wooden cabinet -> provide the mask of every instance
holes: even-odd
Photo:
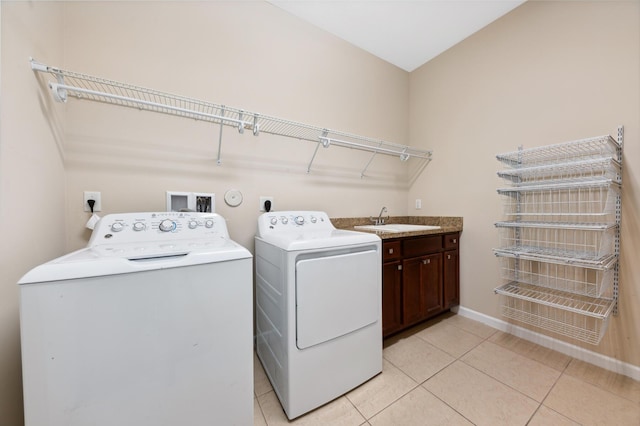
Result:
[[[443,242],[445,251],[443,254],[443,285],[444,299],[443,308],[448,309],[459,304],[459,249],[458,251],[459,234],[448,234],[444,236],[444,242]]]
[[[444,299],[443,308],[448,309],[459,304],[459,253],[456,249],[455,251],[448,251],[443,254],[443,285]]]
[[[403,260],[403,302],[404,326],[415,324],[435,313],[442,311],[442,295],[443,291],[442,286],[442,254],[436,254]]]
[[[400,330],[403,326],[402,309],[402,261],[383,262],[383,267],[382,278],[383,282],[382,293],[382,309],[383,335],[388,335]]]
[[[451,234],[422,236],[383,241],[383,288],[382,303],[383,335],[387,336],[432,317],[459,303],[459,262],[458,247],[459,233]]]
[[[383,283],[382,298],[382,310],[383,332],[384,336],[388,335],[400,330],[403,326],[402,307],[402,289],[403,291],[402,279],[403,275],[402,270],[403,267],[401,259],[401,240],[383,242],[383,264],[382,279]]]

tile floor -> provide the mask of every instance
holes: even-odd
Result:
[[[271,426],[291,424],[300,425],[335,426],[490,425],[533,425],[537,426],[574,425],[640,425],[640,382],[618,375],[526,341],[455,314],[446,314],[385,341],[383,372],[345,395],[291,422],[286,417],[257,357],[255,363],[254,425]]]

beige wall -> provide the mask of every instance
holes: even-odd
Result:
[[[262,135],[257,138],[225,128],[222,149],[223,166],[216,166],[218,128],[202,122],[84,102],[53,103],[49,92],[30,71],[27,60],[30,55],[50,65],[311,124],[399,142],[408,140],[408,74],[263,2],[2,2],[2,71],[1,196],[3,237],[12,244],[2,244],[2,275],[0,285],[0,338],[0,425],[22,424],[17,279],[33,266],[86,244],[90,233],[83,227],[89,216],[83,210],[82,191],[101,190],[104,213],[161,210],[165,209],[165,190],[215,192],[217,197],[217,211],[227,218],[232,237],[252,249],[260,194],[274,196],[276,209],[321,209],[333,216],[373,215],[385,204],[392,215],[406,215],[407,173],[396,158],[376,157],[365,180],[359,173],[370,158],[367,153],[334,147],[319,152],[311,174],[304,173],[315,146],[308,142]],[[223,193],[232,188],[243,191],[245,202],[234,209],[224,205]]]
[[[408,73],[383,61],[285,13],[266,2],[110,3],[78,2],[66,6],[65,65],[68,69],[305,123],[405,143],[408,138]],[[360,172],[371,156],[367,153],[336,147],[319,150],[310,175],[305,171],[316,144],[266,135],[255,137],[249,132],[240,136],[233,128],[224,128],[222,147],[223,166],[216,166],[218,127],[207,123],[83,102],[69,102],[66,138],[68,202],[67,206],[68,248],[84,246],[89,235],[84,226],[88,215],[82,211],[82,190],[101,190],[105,212],[165,210],[165,190],[215,192],[217,211],[227,218],[232,238],[252,249],[260,195],[275,196],[275,210],[308,209],[326,210],[331,216],[375,215],[384,204],[391,214],[406,214],[407,184],[399,159],[381,156],[373,161],[368,178],[360,179]],[[244,194],[244,204],[233,209],[223,202],[224,193],[233,187]]]
[[[38,78],[31,72],[28,61],[29,56],[39,57],[43,60],[60,61],[62,57],[62,7],[59,3],[41,2],[23,3],[1,2],[0,155],[0,233],[2,240],[0,247],[0,424],[10,426],[19,425],[23,423],[22,404],[18,301],[18,280],[28,269],[65,252],[64,181],[62,138],[63,109],[53,109],[50,97],[44,96]]]
[[[640,246],[638,161],[639,95],[639,3],[529,2],[410,75],[262,2],[69,2],[1,2],[0,209],[3,238],[0,289],[0,424],[19,425],[22,421],[19,351],[17,281],[30,267],[85,244],[90,234],[83,227],[89,216],[82,211],[82,190],[101,190],[105,213],[164,209],[165,190],[216,192],[218,212],[227,218],[232,237],[252,249],[259,195],[274,195],[276,209],[321,209],[333,216],[373,215],[385,204],[392,215],[423,214],[464,216],[465,228],[462,239],[462,304],[485,314],[497,317],[497,300],[491,291],[498,281],[497,263],[490,250],[498,243],[492,223],[500,217],[496,152],[613,132],[620,122],[626,129],[621,314],[597,351],[637,365],[638,341],[639,268],[633,259]],[[314,147],[310,143],[262,135],[258,138],[224,129],[223,166],[215,166],[218,129],[205,123],[79,101],[53,105],[50,95],[28,68],[28,55],[55,66],[289,119],[433,149],[436,157],[413,186],[407,188],[405,171],[394,158],[376,158],[367,179],[358,176],[369,155],[335,147],[320,151],[311,174],[304,173]],[[246,198],[240,207],[230,208],[221,200],[225,190],[240,189]],[[415,197],[423,200],[423,211],[413,210]]]
[[[427,199],[425,213],[463,216],[465,229],[461,241],[461,302],[463,306],[487,315],[499,318],[498,299],[491,290],[500,283],[498,262],[491,252],[498,243],[498,234],[493,225],[502,215],[501,201],[494,189],[504,184],[495,174],[504,167],[494,158],[496,154],[514,150],[522,144],[525,148],[606,134],[616,136],[617,124],[625,125],[621,276],[620,281],[620,315],[612,319],[609,330],[599,347],[585,347],[638,366],[640,362],[640,266],[636,259],[640,247],[640,144],[639,140],[640,98],[640,2],[602,2],[528,2],[428,63],[411,74],[411,145],[433,147],[436,158],[409,192],[409,212],[415,198]]]

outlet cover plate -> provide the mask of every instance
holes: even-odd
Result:
[[[102,211],[101,196],[101,192],[97,191],[84,191],[83,201],[84,203],[84,212],[91,212],[91,209],[87,201],[93,199],[95,202],[94,206],[93,211],[96,212]]]
[[[259,211],[262,212],[266,212],[264,205],[267,200],[271,202],[271,206],[270,211],[274,211],[274,197],[272,196],[260,196],[259,199]]]

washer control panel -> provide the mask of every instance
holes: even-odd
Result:
[[[271,212],[262,214],[258,219],[258,235],[265,235],[283,232],[326,230],[331,230],[335,229],[328,216],[325,212],[313,211],[283,211],[281,212]]]
[[[148,241],[168,241],[190,239],[200,239],[216,237],[230,239],[225,220],[221,216],[214,213],[174,212],[146,212],[142,213],[129,213],[105,215],[96,225],[88,245],[90,247],[103,244],[137,243]]]

